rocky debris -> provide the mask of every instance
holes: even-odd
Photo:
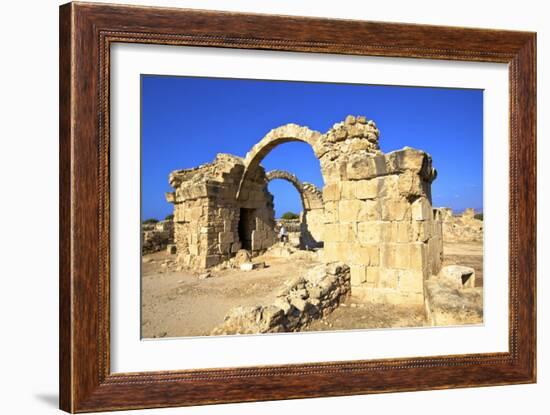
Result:
[[[440,277],[449,279],[455,282],[457,288],[461,289],[464,288],[475,288],[475,271],[473,268],[464,266],[456,265],[449,265],[441,268],[439,275]]]
[[[350,280],[349,267],[344,264],[329,264],[327,265],[319,265],[308,271],[306,275],[287,281],[272,304],[249,307],[238,307],[231,310],[224,319],[224,323],[214,329],[211,335],[234,334],[251,334],[298,331],[315,319],[319,319],[331,313],[350,292]]]
[[[240,249],[236,254],[234,258],[234,260],[235,264],[239,266],[244,263],[252,261],[251,260],[251,256],[249,251],[244,249]]]
[[[294,254],[298,250],[290,245],[286,245],[282,243],[277,243],[279,244],[274,245],[271,247],[266,251],[266,255],[268,255],[272,257],[283,258],[288,258]]]
[[[207,272],[200,274],[198,277],[199,280],[202,280],[213,277],[212,273],[210,272]]]
[[[240,265],[240,269],[243,271],[251,271],[257,269],[261,269],[265,268],[265,262],[245,262]]]
[[[475,211],[471,208],[465,209],[462,214],[454,214],[452,208],[436,208],[441,217],[443,237],[445,241],[454,242],[462,242],[483,241],[483,220],[475,218]]]
[[[442,326],[472,324],[479,324],[483,322],[483,292],[482,288],[457,288],[457,284],[456,280],[445,277],[433,277],[425,282],[425,307],[428,320],[432,326]]]

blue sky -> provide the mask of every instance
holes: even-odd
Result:
[[[381,132],[380,143],[382,151],[387,152],[408,146],[424,150],[432,155],[438,176],[432,185],[433,205],[451,207],[458,212],[468,207],[483,210],[483,94],[482,90],[273,81],[183,77],[142,75],[142,218],[163,218],[172,212],[172,205],[165,201],[164,193],[172,190],[168,183],[168,175],[173,170],[193,167],[213,160],[217,153],[229,153],[242,156],[271,129],[290,122],[308,126],[323,133],[350,114],[363,115],[375,121]],[[267,155],[262,164],[267,170],[280,169],[291,171],[301,180],[323,186],[319,163],[308,144],[296,142],[281,144]],[[280,179],[269,183],[269,190],[274,194],[276,217],[287,211],[299,212],[301,208],[298,192],[288,183]]]

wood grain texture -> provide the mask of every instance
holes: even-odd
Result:
[[[416,25],[173,9],[78,3],[71,3],[60,7],[60,407],[67,412],[79,412],[311,397],[535,382],[536,370],[535,278],[536,260],[536,37],[533,33]],[[509,353],[303,364],[259,367],[119,374],[110,374],[109,339],[109,227],[109,91],[110,45],[115,42],[142,43],[346,54],[509,63],[510,73],[510,310]]]

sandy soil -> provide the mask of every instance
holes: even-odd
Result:
[[[452,265],[454,264],[468,266],[475,269],[476,283],[476,287],[483,287],[483,246],[482,242],[469,242],[467,243],[444,243],[444,258],[443,265]]]
[[[271,303],[276,296],[276,292],[283,286],[285,281],[302,274],[316,262],[309,258],[278,258],[263,256],[256,257],[252,262],[265,262],[266,268],[248,272],[232,269],[211,272],[211,278],[199,279],[200,274],[160,267],[163,261],[174,259],[164,253],[157,253],[144,256],[142,283],[142,338],[161,337],[199,336],[208,335],[215,326],[222,323],[225,316],[230,309],[237,306],[248,306]]]
[[[248,272],[232,269],[211,272],[212,277],[204,279],[198,279],[200,274],[188,271],[178,271],[172,266],[163,265],[167,260],[169,264],[175,259],[163,252],[143,256],[142,293],[142,338],[196,336],[209,335],[212,329],[223,321],[224,317],[231,308],[238,306],[258,305],[271,303],[286,280],[302,274],[317,263],[311,256],[293,255],[291,259],[262,256],[255,258],[253,262],[265,262],[266,268]],[[400,327],[418,327],[426,324],[423,306],[400,306],[366,303],[352,296],[329,316],[310,325],[307,331]],[[482,243],[447,243],[444,247],[444,264],[459,264],[473,267],[476,271],[476,286],[483,286],[482,252]]]

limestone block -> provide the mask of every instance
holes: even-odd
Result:
[[[427,198],[421,197],[414,201],[411,207],[412,214],[412,218],[415,220],[424,221],[428,220],[432,220],[433,216],[432,209],[431,205]]]
[[[391,268],[395,266],[395,245],[393,244],[382,244],[380,247],[380,264],[382,267]]]
[[[355,185],[356,181],[344,181],[342,182],[341,183],[341,200],[348,200],[355,199],[355,189],[356,189]]]
[[[234,233],[230,231],[226,232],[220,232],[218,235],[220,244],[229,244],[233,242],[234,242],[235,238],[234,237]]]
[[[204,268],[208,268],[217,265],[220,261],[220,259],[219,255],[206,255],[208,256],[200,257],[199,260],[200,267]]]
[[[442,267],[439,276],[443,278],[447,278],[455,282],[457,288],[475,288],[475,270],[470,267],[455,265],[450,265],[448,266]]]
[[[339,231],[339,224],[335,223],[330,223],[332,224],[325,224],[323,230],[323,240],[325,243],[336,242],[340,242]]]
[[[382,216],[382,203],[378,200],[366,200],[362,201],[359,201],[360,209],[358,213],[357,220],[359,222],[373,221],[377,221],[381,220]]]
[[[429,221],[415,221],[417,220],[411,222],[412,234],[412,240],[422,242],[426,242],[431,236],[431,227]]]
[[[338,161],[328,162],[324,162],[322,159],[321,166],[325,183],[330,184],[339,182],[343,180],[347,180],[347,168],[346,170],[347,163],[343,163]]]
[[[218,245],[219,253],[222,254],[229,254],[231,251],[231,243],[219,243]]]
[[[341,185],[340,181],[335,183],[331,183],[324,186],[323,191],[323,199],[325,202],[332,201],[336,201],[340,200],[341,194]]]
[[[420,242],[417,242],[409,244],[410,250],[410,268],[415,270],[419,270],[427,273],[428,264],[427,253],[427,244]]]
[[[421,172],[424,162],[424,160],[428,155],[423,151],[415,149],[409,147],[405,147],[405,148],[386,154],[386,158],[388,162],[389,170],[396,172],[407,170],[411,170],[415,172]]]
[[[356,188],[355,186],[356,194],[357,199],[375,199],[378,195],[378,185],[379,181],[376,179],[371,179],[369,180],[361,180],[356,182]]]
[[[375,221],[370,221],[366,222],[361,222],[357,224],[357,232],[358,240],[362,245],[369,244],[377,244],[384,241],[384,236],[385,222]]]
[[[353,264],[358,264],[374,266],[378,266],[380,262],[380,249],[378,245],[374,245],[360,246],[356,245],[351,247],[350,251],[351,255],[351,260]]]
[[[370,156],[366,157],[363,155],[360,156],[353,158],[347,163],[346,170],[346,177],[350,180],[357,180],[374,178],[386,174],[386,165],[384,155]]]
[[[397,289],[398,285],[399,270],[390,268],[379,268],[379,280],[378,287],[382,288],[386,288]]]
[[[423,293],[424,280],[422,272],[413,270],[401,270],[399,273],[399,289],[404,292]]]
[[[395,267],[398,268],[405,269],[409,268],[411,261],[411,257],[410,248],[409,244],[396,244],[394,248],[395,250]]]
[[[343,223],[339,225],[338,233],[339,231],[339,240],[342,242],[354,242],[356,239],[357,230],[356,232],[357,224],[355,223]]]
[[[368,284],[372,284],[373,286],[377,286],[379,282],[379,276],[380,268],[376,266],[372,266],[374,267],[367,267],[366,270],[366,281]]]
[[[338,242],[325,241],[324,245],[323,252],[324,261],[328,263],[329,262],[339,261],[339,256],[340,249],[339,247],[340,243]]]
[[[398,188],[398,183],[399,177],[396,175],[388,175],[372,179],[377,182],[378,192],[378,197],[388,199],[400,199]]]
[[[404,243],[405,242],[410,242],[412,239],[412,227],[410,222],[406,221],[403,221],[395,223],[396,229],[396,242]]]
[[[367,267],[363,265],[351,265],[350,269],[351,281],[351,285],[354,286],[360,285],[366,282],[367,280]]]
[[[231,245],[230,253],[237,253],[241,248],[241,242],[233,242]]]
[[[411,211],[408,203],[405,199],[397,200],[389,200],[387,199],[381,202],[382,212],[382,220],[395,221],[400,221],[405,220],[410,218]]]
[[[357,222],[358,216],[360,211],[363,206],[363,202],[359,200],[341,200],[338,205],[339,221],[342,222]]]
[[[411,170],[407,170],[399,175],[398,187],[399,193],[402,197],[421,196],[428,196],[425,194],[425,190],[422,184],[422,180],[419,175],[419,174]]]
[[[201,206],[196,206],[198,207],[192,207],[188,209],[185,213],[185,217],[186,221],[198,221],[201,217],[203,213],[203,210]]]

